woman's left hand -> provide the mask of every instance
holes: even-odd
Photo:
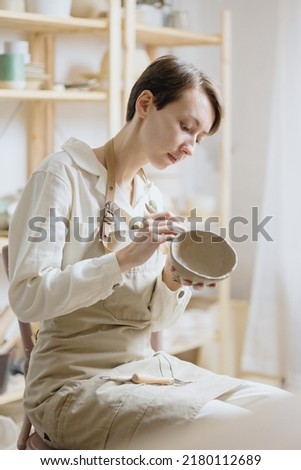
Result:
[[[170,266],[170,271],[172,272],[174,281],[179,283],[185,286],[190,286],[194,288],[192,289],[198,290],[202,290],[205,286],[211,288],[217,287],[215,283],[206,284],[202,283],[194,283],[191,281],[187,279],[185,279],[180,276],[179,275],[174,267],[175,266],[172,266],[171,262],[169,262]]]
[[[163,280],[166,284],[171,290],[175,290],[179,289],[180,285],[186,286],[190,286],[196,290],[201,290],[205,287],[204,283],[194,283],[187,279],[182,278],[177,272],[175,268],[172,264],[169,254],[166,259],[165,266],[163,272]],[[210,288],[214,288],[216,286],[215,282],[207,285],[206,286]]]

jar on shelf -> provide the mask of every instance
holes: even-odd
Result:
[[[162,6],[162,2],[151,2],[153,1],[146,2],[142,1],[137,3],[136,8],[136,12],[137,22],[140,23],[145,24],[150,26],[159,27],[163,26],[164,18],[164,12]]]

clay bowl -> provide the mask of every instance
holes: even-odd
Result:
[[[218,235],[212,232],[199,230],[195,230],[182,233],[171,242],[170,247],[170,253],[172,264],[179,276],[194,283],[202,283],[207,284],[217,283],[229,277],[232,272],[235,268],[237,263],[237,256],[235,251],[225,239]]]

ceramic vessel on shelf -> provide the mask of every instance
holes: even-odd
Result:
[[[168,16],[165,20],[165,25],[169,27],[175,28],[189,31],[190,29],[189,13],[185,10],[178,10],[180,11],[174,10],[176,11],[171,11]]]
[[[96,18],[105,15],[108,11],[108,4],[107,0],[72,0],[71,15],[75,17],[90,18]]]
[[[134,66],[133,75],[133,79],[136,80],[140,76],[143,71],[151,62],[150,58],[145,50],[141,48],[139,48],[134,51],[134,59],[133,68]],[[100,67],[100,79],[105,80],[109,77],[109,54],[108,49],[103,55]],[[124,70],[125,66],[124,60],[125,54],[122,54],[122,70]]]
[[[17,40],[14,40],[10,41],[5,41],[4,44],[4,53],[9,54],[23,54],[24,64],[28,64],[31,60],[31,56],[29,52],[29,42],[27,41]]]
[[[24,58],[22,54],[15,53],[9,54],[5,53],[0,55],[0,88],[15,89],[21,89],[25,88],[25,79]]]
[[[60,17],[66,17],[70,16],[72,1],[73,0],[26,0],[26,12],[36,13],[44,15]]]
[[[136,7],[136,12],[137,22],[156,27],[161,27],[163,24],[163,10],[161,7],[157,7],[154,3],[154,5],[141,3],[138,3]]]

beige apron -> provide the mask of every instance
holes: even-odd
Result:
[[[125,364],[111,370],[110,375],[130,374],[136,372],[158,376],[171,377],[187,382],[182,385],[154,385],[127,383],[120,383],[95,377],[84,381],[71,381],[60,389],[48,402],[44,411],[44,416],[42,427],[51,440],[53,446],[65,449],[123,449],[132,448],[137,437],[140,442],[150,434],[170,425],[170,429],[192,422],[198,415],[202,406],[209,401],[238,386],[241,381],[225,376],[217,375],[162,352],[157,352],[150,358]]]
[[[120,449],[133,448],[136,437],[146,436],[166,425],[172,427],[193,421],[205,403],[238,386],[238,380],[215,374],[162,352],[154,353],[150,345],[152,317],[148,306],[151,299],[153,286],[160,272],[158,265],[159,254],[155,253],[146,263],[125,273],[125,283],[107,298],[88,308],[46,321],[35,348],[33,369],[25,401],[29,415],[36,429],[46,442],[56,448],[69,449]],[[130,375],[134,373],[171,378],[186,382],[181,385],[154,385],[116,382],[101,378],[103,375],[110,376]],[[114,181],[109,170],[108,181],[106,221],[101,231],[103,241],[108,251],[113,249],[111,234],[114,215],[111,210],[114,202]],[[61,352],[60,361],[55,355],[56,349]],[[85,351],[87,344],[93,353]],[[112,157],[106,154],[106,161]],[[164,323],[164,310],[161,314]]]

